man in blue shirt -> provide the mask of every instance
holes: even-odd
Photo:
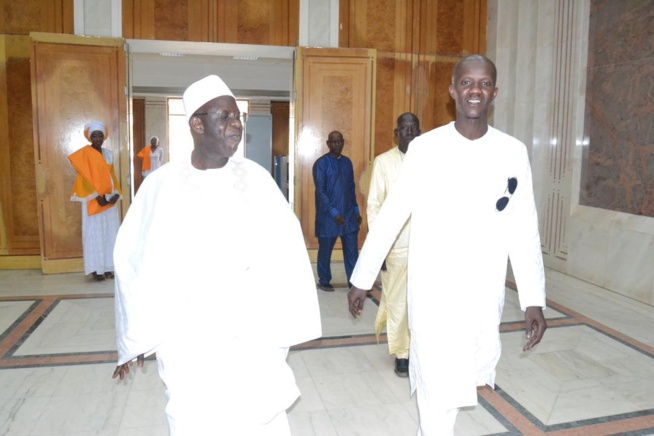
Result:
[[[350,278],[358,257],[358,231],[362,220],[356,198],[353,166],[351,160],[341,154],[344,144],[343,135],[337,131],[331,131],[328,136],[327,145],[330,151],[315,162],[313,168],[313,175],[315,187],[316,218],[315,225],[315,234],[319,242],[317,269],[319,280],[317,285],[321,290],[330,292],[335,290],[330,282],[332,278],[330,264],[332,250],[338,237],[341,239],[345,269],[349,287]]]

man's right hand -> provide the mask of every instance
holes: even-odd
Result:
[[[133,360],[128,362],[117,366],[111,378],[115,378],[119,377],[119,380],[123,380],[130,371],[129,367],[130,368],[133,364]],[[144,354],[137,355],[137,366],[142,367],[144,366]]]
[[[361,314],[363,308],[364,302],[367,296],[367,291],[353,286],[348,293],[347,298],[348,296],[349,310],[350,312],[355,318]]]
[[[337,215],[334,219],[335,223],[339,226],[341,226],[345,225],[345,221],[341,215]]]

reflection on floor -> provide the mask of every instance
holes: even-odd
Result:
[[[496,390],[479,389],[479,405],[458,415],[456,435],[608,435],[654,435],[654,307],[636,302],[553,271],[548,271],[548,331],[544,341],[531,353],[523,353],[524,333],[516,292],[509,287],[502,325],[503,354],[498,369]],[[115,366],[112,281],[93,282],[78,274],[43,276],[39,271],[0,271],[0,435],[167,435],[164,391],[153,361],[121,383],[109,378]],[[371,329],[380,290],[374,290],[362,317],[355,320],[347,313],[345,280],[337,275],[343,265],[334,265],[336,292],[318,292],[323,320],[323,338],[295,348],[288,357],[303,395],[288,413],[294,436],[334,435],[415,436],[418,418],[414,399],[410,397],[408,380],[396,377],[385,343],[377,344]]]

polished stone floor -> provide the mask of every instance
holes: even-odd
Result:
[[[549,329],[543,342],[531,352],[523,354],[524,332],[516,293],[509,284],[502,324],[503,354],[499,364],[496,390],[479,389],[479,406],[465,410],[457,417],[456,434],[465,436],[488,435],[654,435],[654,307],[642,304],[554,271],[547,271]],[[115,365],[113,282],[94,283],[80,274],[43,275],[38,271],[0,271],[0,435],[166,435],[165,394],[152,360],[121,383],[110,378]],[[368,435],[373,436],[415,436],[418,419],[415,400],[410,396],[408,380],[396,377],[385,343],[377,344],[372,329],[379,289],[373,292],[362,317],[354,321],[348,312],[341,264],[334,265],[336,292],[330,293],[317,290],[322,312],[323,337],[292,350],[288,357],[303,395],[288,412],[294,436]]]

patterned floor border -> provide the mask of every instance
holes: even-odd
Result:
[[[501,423],[508,431],[498,435],[539,435],[562,436],[613,435],[633,436],[654,434],[654,409],[643,410],[635,412],[547,426],[541,422],[498,386],[494,390],[487,387],[478,389],[479,403]],[[55,308],[60,301],[74,299],[113,298],[113,293],[95,294],[8,297],[0,297],[0,302],[15,301],[31,301],[32,303],[5,331],[0,333],[0,369],[24,368],[105,363],[116,363],[117,356],[115,351],[85,352],[42,355],[14,356],[14,354]],[[548,306],[565,316],[548,320],[548,328],[555,328],[580,325],[589,327],[654,359],[654,347],[646,345],[570,309],[548,299]],[[303,350],[351,346],[372,345],[378,343],[374,334],[364,334],[333,337],[324,337],[295,346],[292,350]],[[524,322],[502,323],[500,332],[523,331]],[[378,306],[381,296],[381,288],[378,284],[367,296]],[[386,343],[386,334],[381,334],[379,343]],[[514,283],[507,282],[508,287],[515,289]]]

